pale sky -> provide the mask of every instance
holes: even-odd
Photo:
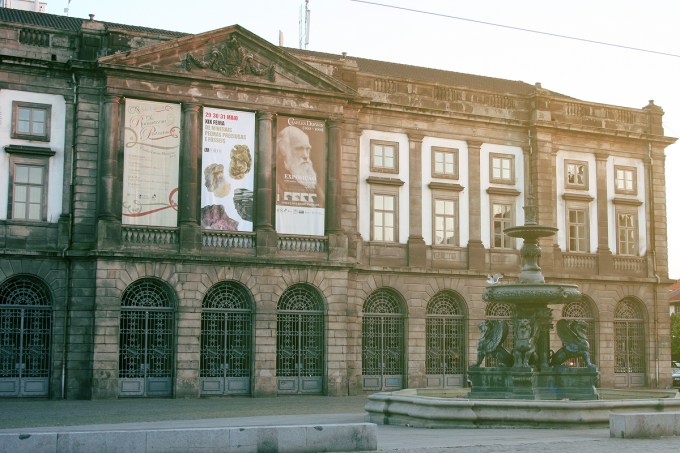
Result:
[[[644,107],[651,98],[665,110],[664,124],[666,136],[680,137],[680,90],[677,83],[680,70],[680,41],[677,37],[680,3],[675,0],[512,0],[377,0],[373,2],[346,0],[308,0],[311,19],[308,50],[359,57],[521,81],[531,84],[539,81],[543,87],[581,100],[634,108]],[[237,24],[276,45],[282,31],[284,47],[299,47],[300,12],[305,0],[71,0],[69,17],[87,18],[92,12],[97,20],[191,33],[200,33]],[[670,278],[680,278],[680,189],[680,143],[666,149],[667,200]],[[651,51],[645,52],[518,30],[525,29]],[[47,13],[63,14],[69,0],[47,0]],[[376,5],[389,5],[432,13],[426,14]]]

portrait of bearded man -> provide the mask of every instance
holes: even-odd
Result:
[[[297,126],[287,126],[279,132],[277,139],[277,179],[279,186],[279,194],[284,202],[298,202],[309,205],[323,206],[323,190],[319,190],[317,176],[311,157],[312,149],[308,135]]]

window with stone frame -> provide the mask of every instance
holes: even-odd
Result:
[[[371,171],[375,172],[390,173],[399,173],[399,146],[397,142],[382,141],[376,140],[371,140],[370,145],[371,150],[370,155],[371,162],[370,163]]]
[[[15,220],[38,221],[45,221],[47,217],[47,200],[49,165],[49,158],[56,153],[50,149],[26,146],[11,145],[4,147],[9,156],[8,218]]]
[[[633,207],[616,207],[616,214],[617,254],[622,255],[637,256],[639,248],[638,243],[638,232],[637,209]]]
[[[509,154],[489,153],[490,177],[490,182],[504,184],[515,184],[515,159],[514,155]]]
[[[387,187],[377,187],[371,191],[371,240],[383,242],[398,242],[398,189]]]
[[[443,194],[434,193],[433,196],[433,245],[445,245],[454,246],[458,245],[458,199],[454,196],[447,196]]]
[[[588,162],[575,160],[565,160],[564,164],[565,172],[565,188],[573,189],[586,190],[589,188],[588,173]]]
[[[513,238],[504,233],[504,230],[515,225],[515,206],[514,201],[499,199],[491,201],[491,247],[501,249],[513,249],[515,245]]]
[[[51,110],[51,105],[17,101],[13,101],[12,108],[11,138],[48,142],[50,138]]]
[[[635,167],[615,165],[614,169],[615,177],[615,193],[633,195],[637,194],[637,170]]]
[[[574,253],[589,253],[589,209],[587,204],[575,203],[567,203],[566,212],[567,251]]]
[[[432,176],[437,178],[458,179],[459,177],[459,166],[458,161],[459,151],[455,148],[432,147]]]

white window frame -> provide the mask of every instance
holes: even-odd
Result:
[[[637,170],[635,167],[622,165],[614,165],[614,183],[615,193],[620,194],[633,195],[637,195]],[[628,182],[628,179],[619,177],[620,174],[632,176]],[[630,188],[624,186],[630,181],[630,185]],[[619,182],[623,182],[624,187],[620,186]]]
[[[393,243],[399,242],[399,192],[397,187],[379,186],[371,189],[371,241]],[[377,197],[392,198],[393,206],[392,212],[381,208],[380,213],[382,214],[387,213],[391,213],[392,226],[387,226],[385,221],[386,216],[380,216],[382,221],[379,226],[376,221],[378,217],[378,209],[376,205]],[[387,228],[391,228],[392,238],[388,240],[385,233]],[[380,235],[375,233],[380,230]]]
[[[590,253],[590,209],[587,203],[567,202],[565,209],[565,216],[566,248],[567,252],[572,253]],[[583,222],[571,223],[570,212],[575,211],[583,212],[584,216]],[[582,228],[583,235],[575,238],[577,247],[572,247],[572,227],[577,228],[579,232]]]
[[[8,218],[12,220],[36,222],[43,222],[47,220],[47,207],[48,193],[49,171],[49,159],[46,157],[27,156],[23,155],[11,154],[9,160],[10,168],[9,166],[8,214]],[[18,203],[16,199],[16,190],[21,186],[30,188],[37,185],[29,182],[17,182],[17,166],[39,168],[42,170],[41,181],[37,186],[40,188],[39,212],[39,216],[31,216],[29,206],[36,201],[31,199],[30,190],[27,191],[27,205],[19,213]]]
[[[515,249],[515,239],[509,236],[503,232],[505,229],[516,225],[516,217],[515,213],[516,209],[515,200],[507,198],[493,197],[490,201],[490,247],[497,250],[510,250]],[[500,240],[500,245],[496,244],[497,229],[496,226],[495,210],[496,206],[507,206],[509,209],[510,218],[506,220],[502,220],[501,230],[498,232]]]
[[[440,193],[433,192],[432,199],[432,244],[438,246],[459,246],[459,204],[458,197]],[[444,213],[438,212],[437,207],[439,202],[452,203],[452,209],[451,213]],[[437,242],[438,232],[442,230],[445,237],[449,238],[443,242]],[[446,221],[451,220],[451,231],[447,228]],[[442,228],[439,228],[439,220],[442,220],[443,224]],[[450,237],[446,234],[450,232]]]
[[[12,106],[11,138],[16,139],[23,139],[27,140],[48,142],[50,141],[51,121],[51,112],[52,106],[49,104],[44,104],[31,102],[13,101]],[[33,120],[34,112],[41,111],[45,113],[45,120],[43,124],[44,129],[42,133],[38,133],[33,130],[34,125],[38,122]],[[26,132],[20,131],[20,113],[24,111],[28,112],[30,117],[28,121],[30,131]]]
[[[457,180],[459,179],[459,150],[455,148],[448,148],[437,146],[431,147],[432,177],[439,178],[443,178]],[[438,156],[442,156],[444,158],[442,163],[438,160]],[[447,156],[450,156],[450,162],[445,161]],[[447,168],[449,165],[451,168]]]
[[[589,179],[588,177],[589,173],[588,162],[584,161],[569,159],[565,159],[564,164],[564,187],[570,189],[585,190],[589,190]],[[583,173],[581,174],[583,179],[582,181],[571,181],[570,178],[572,175],[570,171],[570,167],[583,167]],[[573,176],[578,177],[578,174]]]
[[[489,155],[489,180],[491,183],[504,184],[515,184],[515,156],[512,154],[508,154],[492,152]],[[500,174],[496,176],[493,171],[498,168]],[[497,167],[496,162],[501,163],[501,165]],[[507,168],[503,163],[508,163]],[[507,170],[507,177],[505,174]]]
[[[370,170],[373,172],[399,174],[399,143],[397,142],[380,140],[370,140]],[[389,148],[393,149],[393,156],[391,157],[392,165],[386,165],[386,159],[384,150]]]

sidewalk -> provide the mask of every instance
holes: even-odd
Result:
[[[158,429],[283,425],[346,423],[366,422],[364,407],[366,395],[349,397],[287,396],[263,398],[155,399],[126,399],[103,401],[0,400],[0,432],[7,433]],[[378,451],[406,453],[497,452],[626,452],[677,451],[680,441],[679,437],[660,439],[610,439],[608,429],[421,429],[398,426],[378,425]]]

